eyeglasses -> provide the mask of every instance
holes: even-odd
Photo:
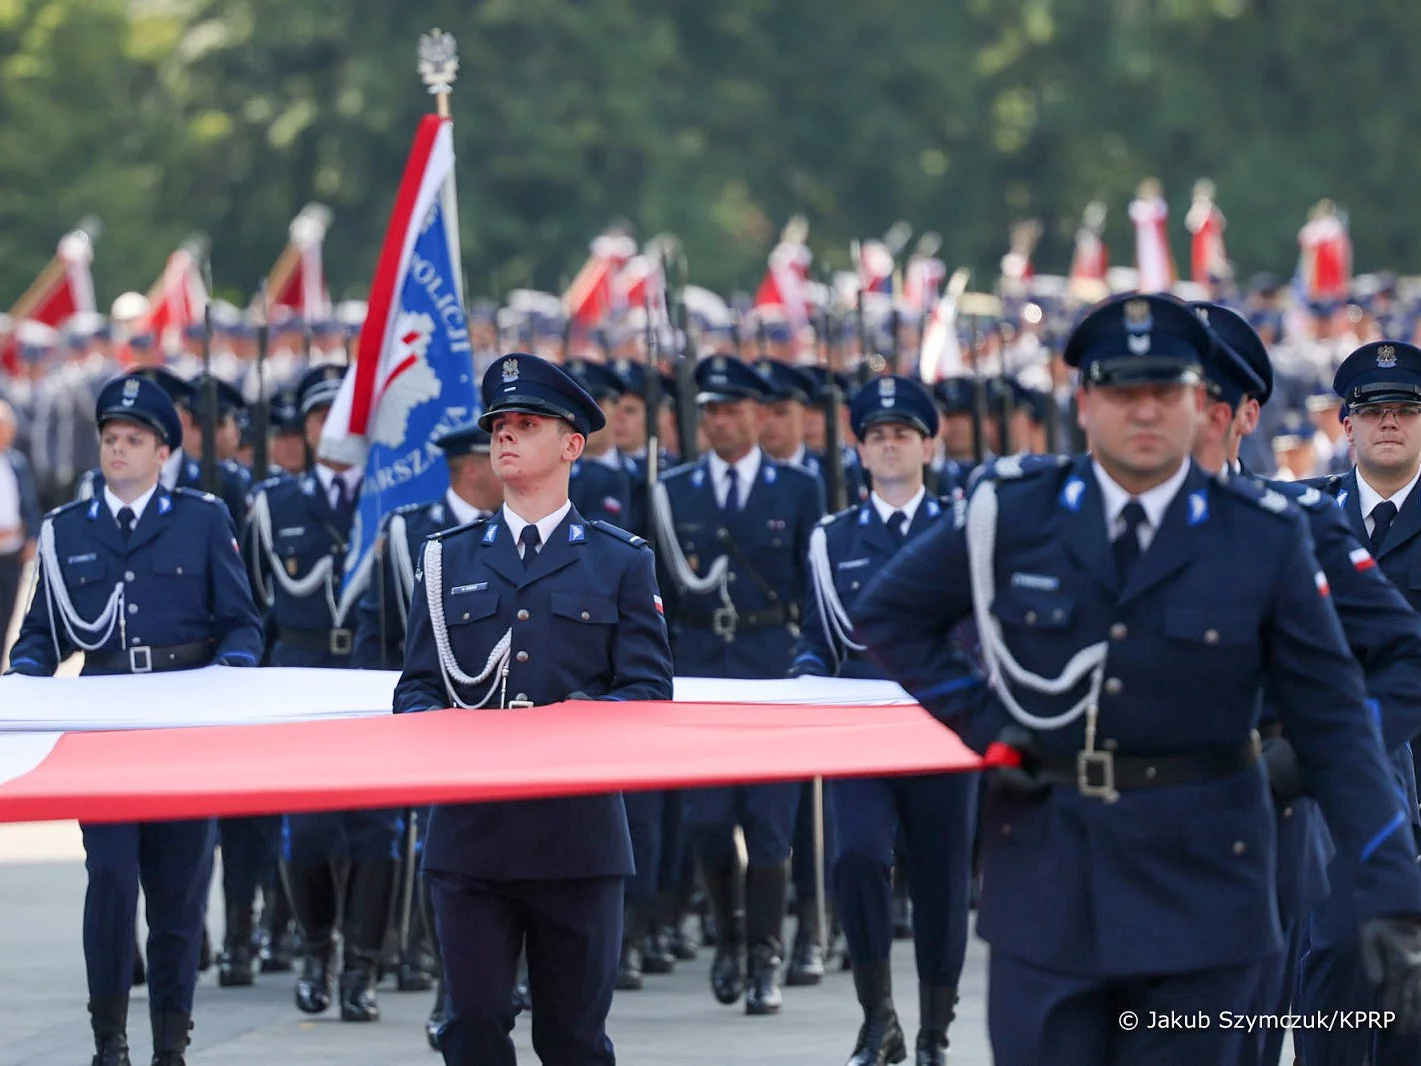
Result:
[[[1400,404],[1387,404],[1371,405],[1353,409],[1352,416],[1368,423],[1376,423],[1381,421],[1388,415],[1393,415],[1398,422],[1415,420],[1421,413],[1421,404],[1407,403]]]

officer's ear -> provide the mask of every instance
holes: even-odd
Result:
[[[571,463],[577,460],[582,455],[585,448],[586,438],[583,434],[577,432],[565,423],[563,423],[560,430],[563,445],[561,457],[563,461]]]
[[[156,454],[160,464],[166,462],[170,456],[171,452],[171,448],[159,439],[156,450]]]
[[[1354,439],[1353,424],[1352,416],[1349,414],[1343,418],[1342,425],[1347,441],[1351,444],[1355,443]]]

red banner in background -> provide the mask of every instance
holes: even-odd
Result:
[[[577,702],[523,710],[441,711],[413,715],[256,725],[61,734],[20,739],[43,747],[26,770],[0,784],[0,821],[80,820],[97,822],[171,819],[523,799],[603,792],[831,777],[975,770],[987,764],[917,706],[837,706],[730,703]]]

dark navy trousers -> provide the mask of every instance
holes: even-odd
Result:
[[[834,893],[852,961],[867,964],[888,960],[894,939],[891,912],[894,845],[900,826],[906,853],[897,857],[907,865],[913,908],[918,979],[924,984],[957,987],[964,961],[968,936],[972,846],[978,794],[978,774],[972,773],[842,779],[829,782],[829,796],[838,822],[839,852],[833,879]]]
[[[215,823],[210,820],[82,825],[88,880],[84,912],[83,939],[90,998],[123,995],[130,990],[133,973],[139,887],[143,889],[149,933],[146,951],[150,1010],[191,1013],[215,843]]]

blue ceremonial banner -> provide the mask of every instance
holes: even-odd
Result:
[[[345,564],[338,618],[345,620],[367,581],[382,518],[397,507],[439,499],[448,487],[448,472],[441,451],[432,443],[444,430],[477,417],[479,404],[461,289],[459,248],[453,182],[453,153],[449,122],[430,115],[422,124],[406,170],[372,288],[369,313],[361,334],[356,367],[346,378],[323,435],[322,455],[363,464],[365,473]]]

